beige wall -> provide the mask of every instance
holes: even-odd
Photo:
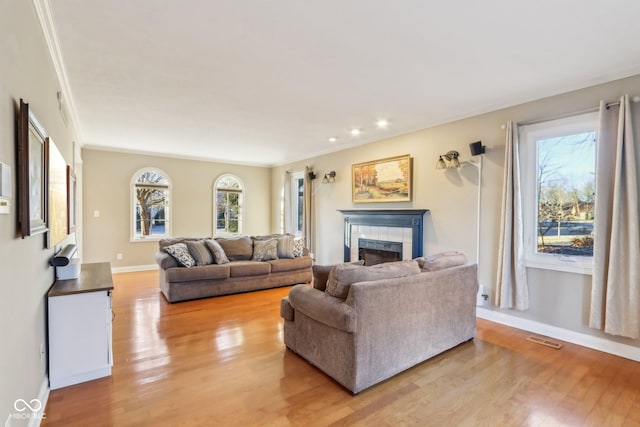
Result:
[[[343,218],[337,209],[370,208],[425,208],[431,210],[425,217],[425,254],[432,254],[447,250],[457,250],[466,254],[470,261],[475,261],[476,233],[477,168],[467,165],[458,170],[436,170],[435,165],[439,155],[449,150],[459,150],[463,161],[470,160],[468,144],[480,139],[487,147],[483,173],[482,194],[479,281],[492,296],[496,276],[505,136],[501,126],[509,120],[526,121],[596,107],[601,99],[615,101],[623,94],[640,95],[640,75],[610,83],[533,102],[365,145],[275,168],[272,175],[272,194],[276,197],[281,194],[284,170],[311,165],[319,176],[331,170],[337,171],[336,184],[321,184],[320,179],[314,181],[315,260],[321,264],[341,262],[343,254]],[[531,301],[531,309],[527,312],[511,314],[543,323],[640,347],[640,341],[613,338],[587,327],[591,276],[532,269],[528,269]],[[385,204],[353,204],[351,200],[351,164],[407,153],[413,157],[413,201],[409,203]],[[274,201],[272,205],[272,229],[278,229],[280,222],[280,204]]]
[[[68,164],[73,163],[73,141],[78,139],[72,125],[67,129],[58,110],[56,94],[60,89],[46,43],[35,12],[33,2],[21,0],[5,0],[0,13],[0,161],[11,166],[13,185],[11,215],[0,215],[0,419],[3,425],[9,416],[15,412],[13,405],[17,398],[28,400],[37,398],[46,378],[46,353],[42,359],[39,351],[42,345],[46,348],[45,309],[47,292],[54,280],[54,269],[47,264],[54,251],[44,249],[44,235],[39,235],[23,239],[17,234],[15,122],[16,112],[21,97],[27,102],[54,141]],[[11,420],[10,426],[26,425],[27,420]],[[78,168],[79,179],[83,176]]]
[[[483,178],[480,282],[492,293],[495,274],[505,133],[499,127],[508,120],[527,120],[594,107],[600,99],[614,100],[623,93],[638,95],[640,76],[538,101],[289,165],[272,169],[85,150],[84,176],[78,157],[76,164],[79,185],[86,197],[79,205],[79,219],[85,219],[83,256],[85,261],[111,261],[116,268],[152,264],[156,243],[129,243],[130,177],[141,167],[156,166],[166,171],[173,181],[174,235],[209,235],[211,231],[212,183],[221,173],[233,173],[242,179],[246,187],[246,234],[259,234],[279,229],[280,205],[277,199],[281,193],[283,170],[310,164],[320,175],[334,169],[337,173],[336,184],[315,184],[316,259],[320,263],[340,262],[342,252],[342,218],[337,209],[360,207],[351,203],[350,184],[351,163],[408,153],[414,157],[414,199],[412,203],[366,206],[373,208],[426,208],[431,210],[426,219],[425,250],[428,254],[450,249],[464,251],[473,261],[475,249],[476,170],[470,167],[449,171],[436,171],[434,167],[438,155],[450,149],[458,149],[468,161],[468,142],[479,140],[488,145]],[[20,98],[26,99],[70,165],[73,161],[73,141],[79,141],[75,129],[64,125],[58,111],[56,93],[60,90],[32,2],[20,0],[4,0],[0,17],[0,161],[11,166],[14,181],[11,215],[0,215],[0,326],[2,341],[0,352],[0,421],[12,414],[15,399],[36,399],[46,378],[46,356],[41,358],[40,349],[46,342],[45,295],[54,279],[54,270],[47,264],[54,251],[44,249],[43,235],[23,239],[16,233],[15,134],[15,112]],[[612,338],[586,327],[591,278],[573,274],[529,269],[532,310],[514,315],[640,347],[639,341]],[[121,263],[114,259],[119,251],[125,256]],[[100,218],[93,218],[93,210],[101,210]],[[26,421],[12,421],[10,425],[25,425]]]
[[[172,183],[171,194],[172,236],[212,236],[213,184],[218,176],[228,173],[238,176],[244,186],[244,234],[262,234],[270,232],[270,168],[189,160],[87,149],[82,150],[84,170],[84,249],[83,262],[111,261],[113,268],[120,268],[155,265],[154,256],[158,246],[156,241],[134,243],[130,241],[131,202],[130,183],[133,176],[138,170],[147,167],[156,167],[167,173]],[[121,262],[116,259],[116,253],[124,254]],[[100,212],[100,217],[93,216],[96,210]]]

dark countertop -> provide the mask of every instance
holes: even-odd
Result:
[[[111,267],[110,262],[102,262],[100,263],[92,263],[82,264],[80,274],[77,279],[63,280],[56,280],[48,293],[49,297],[61,296],[89,292],[96,292],[110,290],[114,288],[111,272]]]

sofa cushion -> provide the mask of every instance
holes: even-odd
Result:
[[[271,266],[268,262],[250,261],[239,261],[228,264],[230,269],[230,277],[244,277],[248,276],[269,275],[271,271]]]
[[[435,271],[457,266],[467,264],[467,260],[464,254],[454,251],[448,251],[425,257],[420,257],[416,259],[422,271]]]
[[[166,270],[166,280],[173,283],[180,282],[223,279],[229,278],[230,272],[228,265],[223,265],[209,264],[211,265],[197,266],[189,269],[179,268],[171,268]]]
[[[253,240],[253,254],[252,261],[265,261],[278,259],[277,250],[277,246],[278,242],[276,238],[265,240]]]
[[[313,287],[321,291],[325,291],[328,278],[331,271],[337,264],[331,265],[315,265],[315,263],[312,267],[313,275]],[[364,265],[364,260],[358,260],[349,264],[356,265]]]
[[[422,272],[416,260],[394,262],[384,263],[371,266],[363,266],[348,264],[341,264],[334,267],[329,274],[326,287],[326,293],[338,298],[345,299],[348,295],[350,284],[358,282],[397,278],[418,274]]]
[[[220,238],[216,239],[223,249],[227,257],[230,261],[251,260],[253,253],[253,243],[251,238],[245,236],[238,238]]]
[[[185,243],[178,243],[165,247],[164,250],[170,255],[175,258],[179,265],[183,266],[188,268],[196,265],[196,261],[191,255]]]
[[[271,272],[274,273],[291,271],[303,269],[308,268],[312,266],[312,259],[309,257],[299,257],[295,258],[287,258],[267,261],[271,266]]]
[[[214,259],[211,253],[208,249],[203,240],[196,241],[186,241],[185,243],[190,253],[195,260],[197,265],[205,265],[212,264]]]
[[[208,239],[204,241],[206,245],[213,255],[215,265],[216,264],[225,264],[230,262],[226,255],[221,245],[214,239]]]

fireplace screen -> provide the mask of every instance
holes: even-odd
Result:
[[[383,241],[379,240],[364,239],[360,238],[358,241],[358,249],[359,259],[364,261],[364,265],[371,265],[402,260],[402,243],[398,242]]]

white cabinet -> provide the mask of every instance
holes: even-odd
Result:
[[[112,359],[112,321],[111,294],[113,287],[110,263],[82,264],[79,279],[56,281],[48,293],[49,367],[49,380],[51,390],[111,375]]]

